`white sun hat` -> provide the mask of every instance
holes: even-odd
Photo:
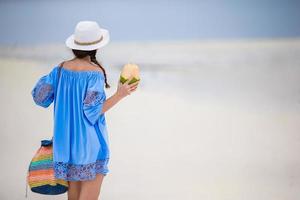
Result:
[[[109,35],[109,31],[100,27],[97,22],[93,21],[81,21],[77,23],[74,34],[73,34],[67,38],[65,42],[66,46],[72,49],[81,50],[93,50],[98,49],[105,46],[109,42],[110,38]]]

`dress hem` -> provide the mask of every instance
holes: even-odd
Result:
[[[109,159],[108,157],[107,159],[101,160],[95,160],[97,161],[92,163],[86,164],[76,164],[60,162],[53,162],[54,173],[56,178],[58,179],[62,179],[68,181],[84,181],[91,180],[95,179],[97,173],[98,174],[102,174],[105,176],[107,175],[109,171],[107,166]]]

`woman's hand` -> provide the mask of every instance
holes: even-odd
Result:
[[[116,95],[117,95],[121,98],[123,98],[127,96],[128,95],[129,95],[136,90],[139,83],[139,81],[136,82],[129,85],[128,83],[130,82],[131,78],[129,78],[123,85],[119,80],[117,91],[116,90]]]
[[[123,84],[120,82],[119,82],[117,90],[114,95],[113,95],[107,99],[104,103],[101,113],[104,113],[120,101],[121,99],[130,94],[136,90],[139,83],[139,81],[136,82],[132,84],[128,84],[131,79],[129,79]]]

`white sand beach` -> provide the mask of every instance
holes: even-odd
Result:
[[[300,199],[300,54],[300,39],[279,39],[275,40],[256,40],[161,42],[112,43],[98,53],[100,59],[107,70],[108,80],[113,88],[106,90],[108,97],[115,91],[121,66],[129,62],[136,62],[141,68],[141,83],[139,89],[106,113],[111,150],[110,173],[105,177],[101,191],[101,199],[106,200],[273,200],[296,200]],[[0,200],[16,200],[25,199],[26,172],[31,158],[40,144],[40,140],[50,138],[52,134],[53,105],[45,109],[34,104],[30,92],[37,79],[63,60],[70,59],[72,55],[63,45],[50,44],[37,46],[18,46],[0,47],[1,118],[0,122],[1,132],[0,155],[1,161],[0,184]],[[28,191],[28,200],[53,199],[66,199],[66,194],[55,197],[39,195]]]

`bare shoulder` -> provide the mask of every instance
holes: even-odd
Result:
[[[96,65],[98,64],[92,63],[90,67],[91,68],[87,70],[97,71],[103,74],[104,74],[103,70],[99,67],[101,66]]]
[[[91,63],[90,68],[90,70],[94,70],[97,71],[102,72],[102,70],[97,64],[93,63]]]

